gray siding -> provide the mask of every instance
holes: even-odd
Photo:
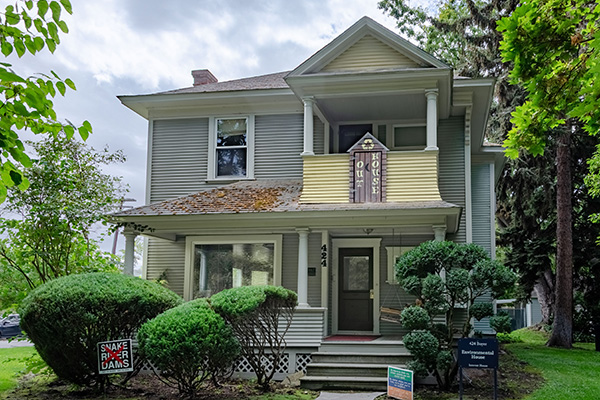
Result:
[[[491,216],[493,211],[491,208],[491,186],[490,168],[489,164],[473,164],[471,173],[472,177],[472,200],[473,242],[481,246],[491,255],[492,253],[492,240],[491,236],[492,228]]]
[[[446,239],[461,243],[466,242],[466,224],[464,208],[465,202],[464,143],[464,117],[454,117],[447,120],[441,120],[438,129],[439,167],[439,188],[442,199],[446,201],[463,207],[458,232],[454,234],[449,234]]]
[[[275,179],[290,178],[301,179],[303,166],[300,154],[303,150],[303,114],[293,114],[289,115],[277,115],[255,116],[255,178],[260,179]]]
[[[491,215],[492,211],[491,207],[490,190],[491,181],[489,164],[483,163],[472,163],[471,176],[472,199],[473,243],[480,245],[486,250],[489,255],[492,255],[491,242]],[[488,317],[480,321],[474,320],[474,330],[486,333],[491,333]],[[476,302],[492,302],[492,294],[488,292],[477,299]]]
[[[157,278],[165,271],[169,288],[183,297],[184,285],[185,245],[185,240],[179,240],[175,242],[160,239],[148,238],[148,250],[146,270],[148,280],[152,280]]]
[[[178,197],[202,190],[202,183],[206,179],[208,151],[208,118],[198,118],[196,119],[166,120],[154,120],[151,144],[150,189],[150,203]]]

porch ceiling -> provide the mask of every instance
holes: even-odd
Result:
[[[425,120],[426,116],[426,97],[420,93],[422,95],[409,94],[363,95],[351,97],[337,98],[316,98],[317,105],[329,121],[356,121],[391,120],[411,120],[420,119]]]

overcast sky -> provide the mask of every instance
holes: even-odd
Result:
[[[71,0],[74,14],[65,18],[70,30],[52,55],[46,51],[34,57],[10,58],[13,67],[19,74],[54,71],[63,78],[69,77],[76,83],[77,92],[68,92],[66,98],[55,100],[55,106],[60,120],[68,119],[76,124],[89,119],[94,129],[87,142],[96,148],[122,149],[128,158],[126,163],[107,171],[121,177],[130,187],[130,197],[137,199],[136,205],[144,204],[147,133],[147,121],[122,105],[116,95],[153,93],[192,85],[191,69],[208,69],[221,81],[293,69],[365,15],[396,32],[395,22],[377,8],[377,0],[107,0],[99,1]]]

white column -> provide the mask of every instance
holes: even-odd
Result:
[[[314,133],[313,108],[314,102],[314,98],[310,97],[302,99],[304,106],[304,152],[300,155],[314,155],[313,144]]]
[[[310,230],[307,228],[300,228],[295,230],[297,231],[299,236],[298,270],[298,281],[297,285],[298,303],[298,308],[306,308],[310,307],[307,300],[308,288],[308,237]]]
[[[443,241],[445,240],[446,232],[446,226],[444,225],[436,225],[432,226],[434,233],[434,240],[437,241]]]
[[[135,239],[138,234],[130,231],[124,231],[123,234],[125,238],[125,246],[124,269],[124,274],[133,275],[134,271],[135,243]]]
[[[425,93],[427,100],[426,137],[427,141],[427,145],[426,150],[438,150],[437,143],[437,105],[438,89],[428,90]]]

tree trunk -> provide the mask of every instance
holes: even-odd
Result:
[[[534,287],[541,309],[542,319],[541,323],[548,325],[551,323],[551,319],[555,311],[555,293],[554,276],[553,271],[549,268],[547,268]]]
[[[573,282],[573,265],[572,256],[573,252],[572,237],[572,186],[570,153],[571,127],[568,123],[565,131],[559,136],[556,159],[557,169],[557,253],[556,258],[555,311],[552,334],[546,346],[572,348]]]

